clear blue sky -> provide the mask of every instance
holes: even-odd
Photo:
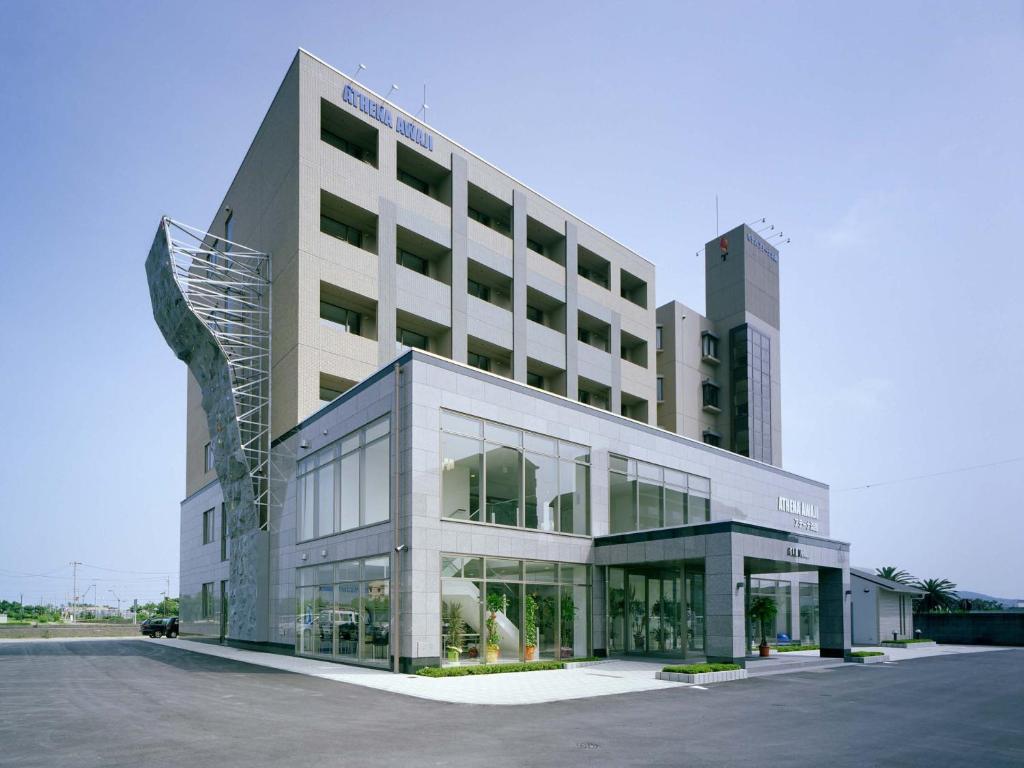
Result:
[[[921,577],[948,577],[965,588],[1023,598],[1024,462],[861,490],[847,488],[1024,456],[1021,227],[1024,223],[1024,11],[1021,3],[633,3],[355,3],[64,3],[0,2],[0,394],[6,438],[0,446],[0,597],[60,601],[71,591],[69,560],[87,562],[82,579],[104,598],[157,597],[167,571],[177,592],[179,504],[183,491],[185,369],[165,346],[152,320],[143,266],[160,215],[204,226],[209,221],[299,45],[349,73],[364,62],[363,83],[381,92],[398,83],[397,102],[416,111],[426,81],[433,125],[657,263],[659,303],[674,297],[702,310],[704,293],[699,247],[715,234],[715,194],[720,195],[722,228],[766,215],[793,237],[781,256],[784,465],[832,485],[833,537],[851,541],[857,566],[898,565]]]

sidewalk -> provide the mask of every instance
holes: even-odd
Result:
[[[612,660],[595,665],[571,670],[558,670],[442,678],[431,678],[352,666],[299,657],[250,651],[224,646],[179,639],[162,641],[165,645],[218,657],[435,701],[465,704],[522,705],[673,688],[690,688],[704,692],[703,687],[658,680],[655,676],[664,662]]]

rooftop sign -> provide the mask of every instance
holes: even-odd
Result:
[[[433,152],[433,136],[421,128],[417,123],[400,115],[393,115],[390,109],[384,104],[357,91],[351,85],[345,85],[343,92],[343,101],[381,123],[394,130],[428,150]]]
[[[752,246],[768,256],[773,261],[778,263],[778,251],[767,243],[759,236],[752,232],[748,231],[746,235],[746,239]]]

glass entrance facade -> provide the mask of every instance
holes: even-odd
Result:
[[[608,568],[607,621],[609,654],[639,654],[661,656],[704,655],[704,578],[702,565],[690,567],[681,562],[668,562],[651,565],[640,565]]]
[[[297,654],[350,662],[387,666],[390,654],[390,558],[385,556],[338,562],[297,569],[296,603],[298,607],[295,633]]]
[[[443,555],[441,559],[441,643],[443,664],[474,664],[574,658],[589,656],[590,615],[589,566],[583,565],[526,560]]]

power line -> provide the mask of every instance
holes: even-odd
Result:
[[[838,489],[833,489],[832,492],[844,492],[868,489],[888,485],[938,477],[1009,464],[1024,461],[1024,457],[1017,457],[999,461],[957,468],[931,473],[895,479],[880,481],[858,486]]]

